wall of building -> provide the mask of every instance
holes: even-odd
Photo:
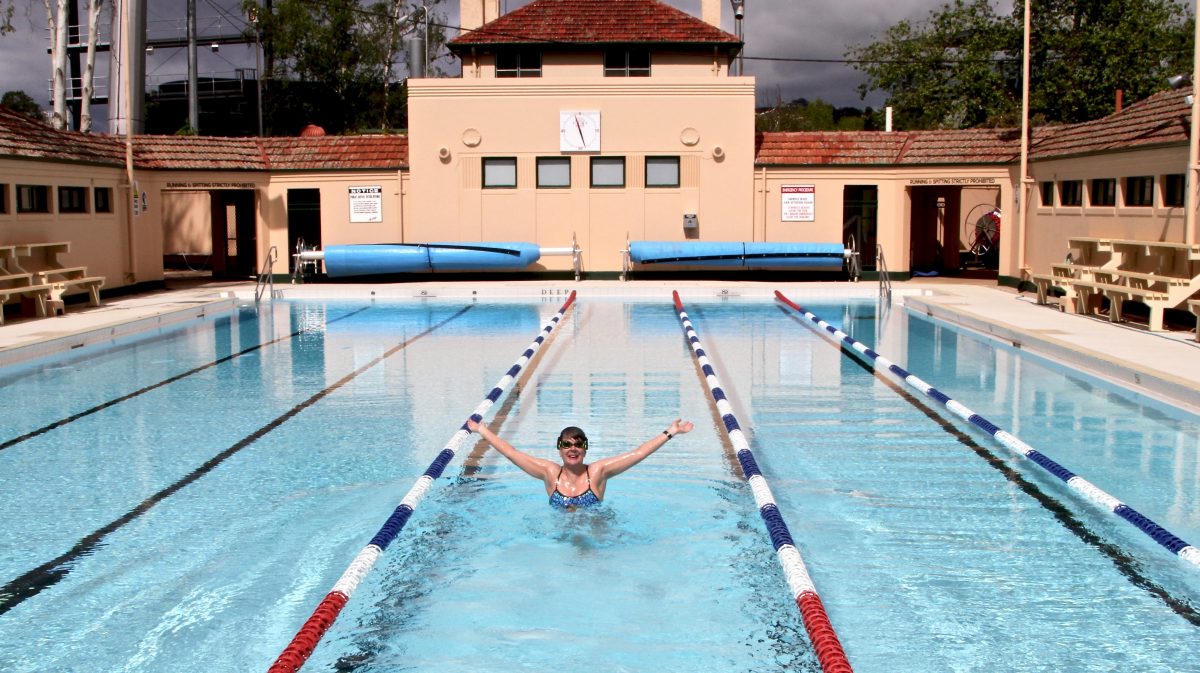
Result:
[[[0,158],[0,183],[5,191],[3,212],[0,212],[0,245],[28,243],[70,242],[70,251],[58,259],[65,266],[87,266],[89,275],[105,276],[105,288],[121,287],[135,281],[129,274],[131,267],[145,271],[136,281],[161,279],[161,230],[145,227],[143,222],[135,222],[132,248],[128,223],[129,191],[123,187],[125,175],[123,169],[54,162]],[[17,212],[17,190],[20,185],[44,188],[48,199],[48,212]],[[60,187],[83,188],[87,195],[86,212],[61,212],[58,191]],[[96,212],[95,189],[105,190],[110,199],[108,212]]]
[[[1170,207],[1164,204],[1166,175],[1184,175],[1187,164],[1187,146],[1172,147],[1110,153],[1034,162],[1030,164],[1030,175],[1035,181],[1030,198],[1027,256],[1026,263],[1032,273],[1050,273],[1050,265],[1064,261],[1071,237],[1103,237],[1138,240],[1184,242],[1185,209],[1181,206]],[[1078,206],[1062,206],[1057,197],[1051,205],[1042,203],[1040,187],[1043,182],[1054,182],[1057,194],[1062,181],[1082,180],[1083,204]],[[1126,203],[1126,177],[1152,176],[1154,180],[1154,200],[1152,206],[1131,206]],[[1116,204],[1112,206],[1094,206],[1089,204],[1089,184],[1092,179],[1116,178]]]
[[[514,79],[410,80],[409,105],[411,132],[409,144],[411,222],[405,229],[406,241],[528,241],[555,247],[569,245],[573,233],[583,249],[584,271],[619,272],[625,240],[685,240],[683,214],[697,214],[700,238],[707,240],[751,240],[754,156],[754,78],[653,77],[649,78],[578,77]],[[560,148],[560,115],[564,111],[599,111],[602,132],[600,152],[566,153]],[[625,187],[603,188],[590,186],[589,169],[591,156],[625,157]],[[646,156],[677,156],[680,160],[680,186],[646,188],[644,168]],[[537,188],[536,158],[571,156],[570,188]],[[483,188],[483,158],[516,158],[517,186],[510,189]],[[544,269],[565,270],[571,263],[566,257],[543,259]]]

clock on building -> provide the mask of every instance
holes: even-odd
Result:
[[[559,128],[560,136],[560,152],[599,152],[601,144],[600,111],[561,111]]]

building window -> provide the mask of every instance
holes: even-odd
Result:
[[[93,195],[94,209],[96,213],[112,213],[112,188],[108,187],[96,187],[93,191]]]
[[[1151,176],[1131,176],[1124,179],[1124,203],[1126,206],[1143,207],[1148,207],[1153,205],[1153,194],[1154,178]]]
[[[49,187],[42,185],[17,185],[17,213],[50,213]]]
[[[609,77],[650,77],[650,54],[648,49],[630,49],[626,50],[614,49],[606,52],[605,59],[604,76]]]
[[[569,157],[538,157],[537,162],[537,188],[569,188],[571,184],[571,161]]]
[[[1082,181],[1078,180],[1067,180],[1059,183],[1059,202],[1061,206],[1082,206]]]
[[[482,168],[484,188],[515,188],[517,184],[517,165],[516,158],[484,158]]]
[[[1041,205],[1045,207],[1052,207],[1054,204],[1054,182],[1050,181],[1046,181],[1039,183]]]
[[[68,186],[60,186],[57,191],[58,193],[58,212],[63,213],[88,213],[88,191],[86,187]]]
[[[591,186],[606,188],[625,186],[625,157],[591,157]]]
[[[8,185],[0,182],[0,214],[4,214],[8,213]]]
[[[506,49],[498,51],[496,55],[496,78],[542,77],[541,52],[536,49]]]
[[[1168,207],[1181,207],[1185,205],[1186,183],[1185,174],[1168,174],[1163,177],[1163,206]]]
[[[1094,206],[1115,206],[1116,202],[1116,182],[1115,178],[1106,178],[1104,179],[1091,179],[1089,189],[1089,205]]]
[[[680,158],[676,156],[651,156],[646,158],[645,171],[646,187],[680,187]]]

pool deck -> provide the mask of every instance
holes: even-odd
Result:
[[[1192,330],[1149,333],[1143,326],[1111,323],[1104,318],[1067,314],[1051,306],[1037,306],[1034,295],[996,286],[993,282],[958,282],[950,278],[931,281],[924,279],[894,284],[894,308],[931,316],[1024,350],[1042,355],[1200,414],[1200,346]],[[64,315],[45,318],[8,318],[0,328],[0,366],[5,366],[224,311],[255,302],[253,282],[220,282],[194,278],[168,279],[166,290],[106,299],[101,308],[71,304]],[[663,296],[669,300],[671,289],[679,289],[684,297],[739,296],[771,297],[776,288],[794,298],[818,296],[875,297],[878,289],[874,283],[781,283],[710,281],[497,281],[493,282],[402,283],[386,285],[276,285],[279,295],[318,298],[365,296],[404,298],[522,296],[552,299],[578,289],[579,296]]]

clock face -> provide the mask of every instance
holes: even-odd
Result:
[[[601,136],[600,117],[600,111],[561,111],[559,128],[560,136],[560,152],[599,152]]]

